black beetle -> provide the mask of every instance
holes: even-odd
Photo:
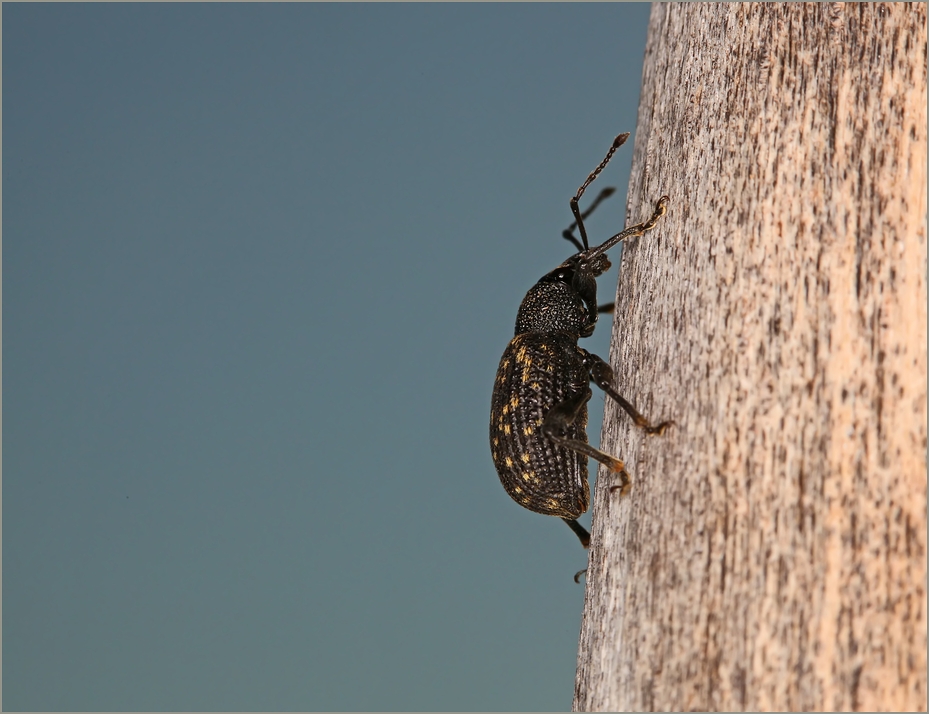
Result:
[[[654,426],[614,389],[614,372],[604,360],[578,346],[578,339],[593,334],[599,312],[611,312],[613,305],[596,306],[596,279],[611,266],[605,252],[624,239],[649,232],[666,212],[668,196],[661,196],[649,220],[627,228],[595,248],[589,248],[583,220],[612,189],[605,189],[583,215],[578,208],[579,199],[630,135],[626,133],[617,136],[603,161],[587,178],[570,202],[575,221],[562,235],[577,246],[578,252],[542,278],[526,294],[517,314],[515,335],[501,358],[493,390],[490,425],[491,454],[501,482],[514,501],[532,511],[562,518],[588,548],[591,535],[575,520],[589,508],[587,457],[592,457],[619,475],[621,494],[627,491],[631,482],[622,461],[590,446],[587,440],[587,403],[592,395],[590,381],[596,384],[631,416],[635,424],[651,434],[660,434],[674,422],[666,421]],[[572,234],[575,226],[579,229],[580,241]]]

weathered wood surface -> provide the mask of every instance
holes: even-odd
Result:
[[[575,700],[578,710],[917,710],[926,708],[927,188],[926,4],[858,5],[828,4],[673,4],[652,8],[629,194],[630,221],[648,216],[656,198],[669,193],[671,205],[659,228],[625,247],[611,353],[620,391],[652,419],[674,418],[678,424],[661,437],[645,436],[608,400],[603,437],[604,449],[625,459],[634,481],[628,497],[609,492],[610,478],[598,478]]]

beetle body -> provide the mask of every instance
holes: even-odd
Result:
[[[560,446],[547,437],[543,429],[546,416],[553,407],[588,387],[588,378],[576,340],[566,333],[547,334],[528,332],[517,336],[512,340],[502,358],[493,391],[491,436],[492,456],[503,486],[515,501],[531,511],[574,520],[589,508],[588,459],[572,449]],[[587,407],[585,402],[573,422],[564,431],[564,437],[586,442]]]
[[[594,180],[629,134],[618,136],[604,160],[581,187],[570,203],[583,243],[572,236],[573,225],[563,235],[582,249],[541,279],[526,293],[517,315],[515,334],[501,358],[492,394],[490,428],[491,454],[502,485],[515,501],[531,511],[564,519],[587,548],[590,534],[575,520],[590,507],[587,458],[594,458],[619,475],[622,489],[628,488],[629,478],[621,461],[590,446],[586,437],[587,403],[592,395],[590,382],[597,384],[633,417],[634,422],[650,433],[662,433],[671,421],[653,426],[613,389],[613,371],[606,362],[577,345],[580,338],[593,334],[599,311],[596,300],[596,279],[611,266],[605,252],[623,239],[651,230],[666,210],[667,197],[661,197],[650,220],[630,227],[594,248],[588,248],[583,219],[592,209],[581,215],[577,203],[587,186]]]

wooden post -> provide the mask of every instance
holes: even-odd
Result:
[[[648,216],[657,197],[670,195],[670,208],[658,229],[628,244],[621,269],[611,355],[620,391],[651,419],[677,421],[663,436],[645,436],[608,399],[602,444],[627,463],[634,485],[622,498],[601,471],[595,491],[593,529],[575,694],[576,710],[926,710],[927,373],[926,203],[927,179],[926,4],[692,4],[654,5],[650,22],[629,195],[629,221]]]

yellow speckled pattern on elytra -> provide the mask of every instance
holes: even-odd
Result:
[[[589,376],[579,363],[581,354],[575,340],[569,335],[547,335],[528,333],[513,338],[500,362],[492,399],[491,430],[492,455],[503,486],[514,499],[526,508],[543,514],[574,519],[589,509],[588,458],[570,449],[559,446],[543,435],[541,427],[549,410],[577,390],[578,384],[587,389]],[[586,442],[586,404],[565,434],[567,438]]]

